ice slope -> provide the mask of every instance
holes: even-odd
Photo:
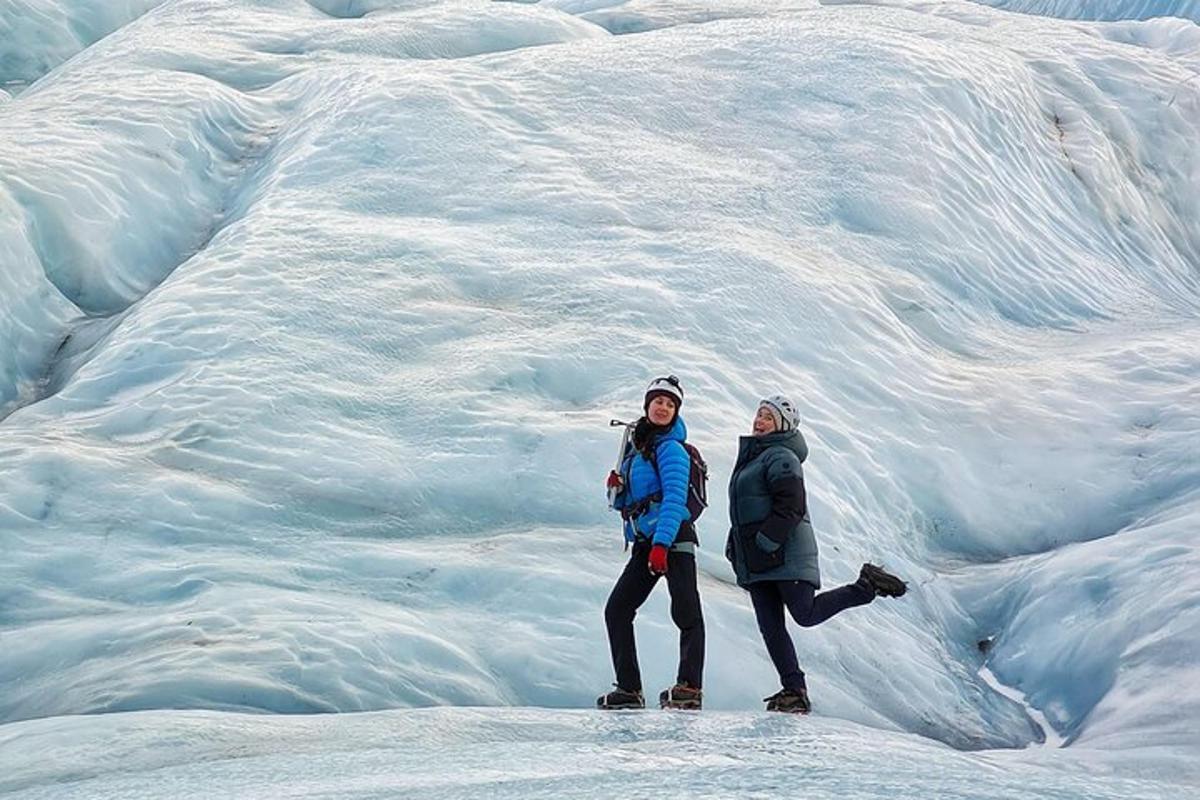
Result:
[[[882,560],[911,579],[913,592],[797,635],[819,713],[971,748],[1026,745],[1044,736],[1023,708],[989,687],[981,666],[1026,695],[1078,752],[1100,752],[1195,780],[1198,625],[1195,539],[1200,481],[1200,214],[1200,100],[1192,22],[1063,23],[966,4],[735,4],[706,18],[694,3],[312,3],[174,0],[98,42],[0,106],[0,555],[0,721],[168,707],[313,713],[446,704],[584,706],[611,680],[599,610],[623,557],[599,488],[615,445],[607,419],[636,412],[645,379],[671,369],[685,380],[687,421],[713,468],[715,503],[701,524],[711,709],[750,710],[775,686],[746,602],[723,563],[723,482],[759,394],[784,390],[799,402],[813,454],[807,474],[827,582],[851,580],[863,559]],[[649,685],[672,680],[673,634],[659,596],[638,623]]]
[[[1200,22],[1200,3],[1195,0],[1104,0],[1100,3],[1095,0],[975,0],[1000,9],[1072,19],[1105,20],[1138,19],[1148,19],[1156,17],[1178,17]]]
[[[132,22],[148,11],[161,4],[164,0],[6,0],[0,7],[0,84],[24,85],[34,81],[55,67],[114,31]]]

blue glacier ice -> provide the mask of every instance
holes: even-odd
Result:
[[[0,791],[14,797],[257,796],[634,796],[1011,797],[1030,785],[1055,798],[1188,796],[1200,780],[1200,254],[1200,28],[1188,3],[1127,3],[1106,22],[1065,3],[567,0],[533,3],[474,0],[19,0],[0,9],[0,584]],[[607,420],[637,414],[645,381],[668,371],[684,380],[688,426],[715,476],[698,535],[708,646],[704,713],[602,715],[586,709],[612,679],[600,610],[625,556],[601,486],[617,444]],[[849,582],[866,559],[906,576],[911,592],[795,634],[815,706],[808,719],[764,718],[760,699],[778,688],[746,599],[723,558],[726,477],[759,397],[780,391],[796,400],[812,453],[805,469],[826,582]],[[676,643],[663,592],[638,616],[639,650],[651,686],[673,680]]]

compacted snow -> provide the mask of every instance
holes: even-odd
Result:
[[[511,795],[615,793],[633,778],[686,793],[828,796],[895,796],[913,779],[938,796],[1001,797],[1033,784],[1055,797],[1145,797],[1200,780],[1200,604],[1200,148],[1200,28],[1188,3],[1125,3],[1113,22],[1068,20],[1083,3],[833,2],[178,0],[115,3],[20,0],[0,12],[0,536],[0,787],[27,796],[165,796],[223,787],[233,796],[293,793],[371,796],[417,790],[453,797],[519,774]],[[625,557],[601,487],[618,442],[607,421],[637,415],[646,381],[671,371],[683,379],[687,426],[711,465],[713,505],[699,523],[708,666],[704,715],[601,715],[585,710],[612,680],[600,609]],[[812,453],[805,471],[827,587],[852,580],[867,559],[907,577],[912,591],[795,634],[816,710],[810,719],[764,719],[760,699],[778,688],[745,598],[724,561],[726,479],[759,397],[781,391],[795,399]],[[673,680],[676,643],[662,591],[638,617],[643,669],[653,693]]]
[[[818,716],[800,720],[761,713],[590,712],[565,710],[434,708],[344,715],[268,717],[197,711],[155,712],[41,720],[0,727],[0,750],[18,766],[0,777],[0,792],[13,799],[273,797],[570,798],[621,797],[807,797],[830,800],[848,797],[1049,798],[1056,800],[1149,800],[1186,795],[1195,788],[1155,774],[1121,774],[1105,763],[1104,753],[1086,753],[1082,759],[1043,759],[1024,751],[961,752],[911,734],[894,734]]]

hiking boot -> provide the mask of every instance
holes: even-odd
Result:
[[[686,682],[680,682],[674,686],[664,690],[660,694],[660,707],[666,709],[693,710],[700,710],[702,702],[702,691],[691,686]]]
[[[634,709],[645,709],[645,703],[642,691],[627,691],[614,684],[614,690],[597,698],[596,705],[598,709],[611,710]]]
[[[907,588],[906,583],[898,577],[887,572],[880,567],[866,562],[861,568],[858,582],[870,588],[876,596],[893,597],[899,597],[905,595]]]
[[[767,712],[774,712],[806,714],[812,709],[805,689],[794,690],[785,688],[773,695],[764,699]]]

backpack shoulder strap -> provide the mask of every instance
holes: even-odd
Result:
[[[679,442],[673,439],[660,439],[651,450],[649,461],[656,474],[659,474],[658,461],[658,450],[674,442],[683,447],[685,453],[690,459],[692,455],[691,447],[685,442]]]

